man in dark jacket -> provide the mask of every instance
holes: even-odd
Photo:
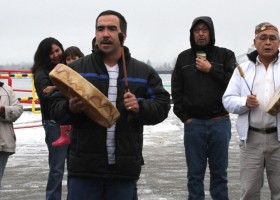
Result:
[[[190,38],[191,48],[186,50],[179,54],[172,76],[172,96],[174,103],[174,112],[177,116],[184,124],[184,140],[186,160],[188,169],[188,183],[189,199],[204,199],[205,197],[203,182],[208,159],[209,162],[210,176],[210,193],[213,199],[220,199],[224,200],[228,199],[227,177],[228,155],[228,148],[231,135],[231,125],[228,112],[224,108],[222,102],[222,97],[234,69],[234,65],[236,61],[234,53],[230,50],[214,46],[215,40],[214,26],[211,17],[198,17],[193,22],[190,31]]]
[[[52,116],[56,121],[72,124],[71,142],[68,167],[69,179],[69,192],[68,196],[70,200],[79,200],[86,199],[97,200],[101,199],[114,200],[132,200],[135,183],[139,177],[141,170],[141,165],[145,164],[142,156],[143,138],[143,125],[155,125],[167,118],[170,107],[170,95],[163,87],[161,79],[153,68],[131,57],[128,48],[124,47],[125,51],[125,55],[127,78],[124,77],[125,72],[122,60],[122,47],[118,33],[122,33],[123,39],[126,40],[126,20],[120,13],[108,10],[101,13],[96,20],[96,45],[93,49],[91,54],[84,57],[70,64],[73,69],[79,73],[102,92],[116,107],[120,113],[120,117],[111,128],[106,128],[99,125],[83,113],[85,107],[82,100],[77,97],[71,97],[68,101],[64,98],[60,97],[59,93],[54,94],[50,103]],[[128,88],[126,87],[125,80],[128,80]]]

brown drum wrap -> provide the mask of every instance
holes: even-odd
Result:
[[[280,86],[279,86],[270,100],[266,108],[266,112],[267,112],[272,115],[275,116],[280,110]]]
[[[116,121],[120,115],[118,111],[114,105],[109,101],[107,97],[94,86],[79,74],[75,71],[69,67],[63,64],[58,64],[49,74],[50,79],[57,88],[60,91],[69,98],[71,93],[73,93],[83,100],[85,104],[85,109],[84,113],[94,121],[100,125],[108,128],[112,126]]]

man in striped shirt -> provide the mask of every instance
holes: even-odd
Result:
[[[142,155],[143,143],[143,125],[155,125],[167,118],[170,107],[170,95],[163,87],[161,79],[155,70],[150,66],[131,57],[128,48],[122,45],[126,38],[126,32],[127,24],[125,18],[118,12],[108,10],[101,13],[96,20],[96,30],[95,34],[96,40],[91,54],[71,63],[69,66],[79,73],[98,89],[114,104],[120,113],[120,117],[112,127],[108,128],[101,126],[84,114],[85,106],[82,100],[77,97],[71,97],[69,100],[56,94],[50,103],[52,116],[55,120],[68,119],[65,123],[72,124],[70,152],[68,165],[69,183],[69,191],[68,196],[69,200],[105,200],[132,200],[135,189],[135,183],[139,178],[141,170],[144,160]]]

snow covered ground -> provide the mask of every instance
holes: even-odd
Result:
[[[145,161],[140,178],[138,182],[138,191],[139,199],[144,200],[181,200],[187,198],[187,170],[185,162],[183,139],[183,125],[174,114],[171,110],[167,119],[163,122],[155,126],[146,126],[144,130],[144,146],[143,153]],[[17,139],[17,145],[16,154],[12,155],[9,159],[2,183],[1,200],[41,200],[45,198],[45,190],[48,172],[48,152],[44,140],[44,131],[42,126],[36,127],[41,124],[41,115],[25,111],[21,117],[14,123]],[[229,177],[229,194],[231,200],[239,199],[240,188],[239,177],[239,157],[238,138],[236,133],[235,124],[236,116],[231,115],[232,123],[232,138],[230,144],[229,167],[228,171]],[[209,173],[208,169],[205,178],[205,186],[206,200],[210,199],[209,189]],[[269,199],[269,191],[266,180],[262,193],[262,200]],[[66,199],[67,190],[66,189],[66,171],[63,183],[63,194],[62,199]],[[36,126],[33,128],[22,128],[27,126]]]

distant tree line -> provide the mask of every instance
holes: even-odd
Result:
[[[176,59],[170,62],[165,62],[162,64],[156,66],[152,63],[150,59],[148,59],[145,63],[153,67],[159,73],[163,73],[163,74],[167,73],[171,73],[172,72],[176,62]],[[30,70],[32,66],[32,63],[28,63],[23,62],[19,63],[14,63],[5,65],[1,65],[0,63],[0,69],[5,69],[22,70]]]
[[[32,64],[33,63],[28,63],[22,62],[20,63],[16,63],[15,65],[15,63],[3,65],[0,64],[0,69],[4,69],[19,70],[31,70]]]
[[[163,74],[168,74],[172,72],[174,68],[176,61],[176,57],[173,61],[169,62],[164,62],[163,64],[155,66],[153,64],[149,59],[145,63],[151,66],[155,69],[156,69],[157,72]]]

